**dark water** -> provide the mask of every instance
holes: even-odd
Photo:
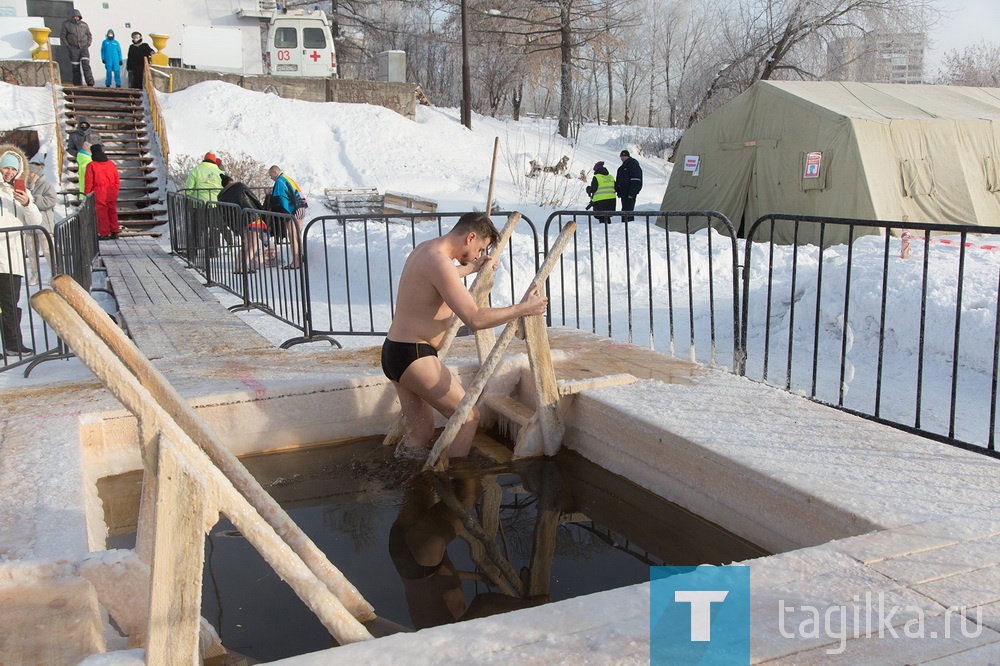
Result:
[[[421,463],[393,461],[390,451],[372,439],[282,453],[248,456],[241,460],[373,606],[380,619],[371,629],[376,635],[467,619],[647,581],[650,566],[729,563],[762,555],[764,551],[568,451],[548,459],[498,465],[486,459],[454,462],[446,476],[415,475]],[[227,647],[257,660],[269,661],[334,646],[326,629],[224,516],[207,537],[202,615],[215,626]],[[108,548],[133,548],[140,476],[136,473],[101,480],[98,485],[110,529]],[[494,535],[474,558],[469,542],[482,544],[462,526],[462,512]],[[494,562],[509,563],[505,570],[517,582],[493,584],[483,572],[501,570]],[[517,584],[524,585],[520,594],[511,594]]]

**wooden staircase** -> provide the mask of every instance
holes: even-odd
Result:
[[[146,129],[148,113],[145,108],[142,90],[126,88],[66,87],[63,91],[65,103],[64,128],[67,134],[75,129],[78,117],[85,117],[90,121],[92,131],[99,132],[106,155],[117,164],[121,180],[121,187],[117,206],[120,225],[125,229],[147,228],[167,223],[167,215],[160,184],[162,181],[151,148],[150,130]],[[64,159],[65,168],[63,176],[63,188],[72,190],[78,186],[77,165],[72,159]]]

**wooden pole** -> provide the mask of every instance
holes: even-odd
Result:
[[[202,575],[204,566],[204,538],[202,533],[210,508],[204,502],[210,494],[204,480],[192,473],[170,446],[158,446],[159,453],[157,464],[160,473],[155,476],[156,501],[150,585],[150,602],[146,649],[146,666],[169,666],[173,664],[196,664],[200,662],[199,644]]]
[[[495,181],[497,159],[499,143],[499,137],[495,137],[492,159],[489,186],[485,211],[487,216],[491,216]]]
[[[475,332],[478,359],[479,358],[481,364],[497,341],[493,329],[482,329]],[[492,212],[492,206],[499,141],[499,137],[495,137],[491,166],[491,170],[486,207],[486,216],[490,216]],[[488,271],[483,277],[483,284],[482,288],[487,295],[491,292],[494,285],[494,271],[491,264]],[[494,255],[499,261],[498,252],[494,248]]]
[[[90,296],[69,275],[58,275],[51,281],[52,287],[83,319],[91,331],[96,334],[161,407],[174,418],[179,426],[207,455],[255,509],[314,573],[344,604],[358,620],[367,621],[375,616],[372,608],[355,588],[253,477],[236,457],[132,342],[112,321]]]
[[[482,365],[468,390],[431,450],[423,468],[430,469],[436,466],[442,454],[451,444],[477,401],[487,382],[492,375],[519,327],[518,320],[508,322],[487,359]],[[557,262],[569,240],[575,232],[577,226],[575,222],[570,222],[561,232],[539,270],[526,291],[525,296],[535,288],[542,289],[545,281]]]
[[[479,307],[484,306],[493,285],[493,266],[489,264],[482,267],[469,290]],[[451,323],[438,351],[438,357],[443,361],[447,356],[461,326],[462,322],[457,316],[453,316]],[[504,251],[513,232],[521,217],[520,213],[515,212],[511,214],[500,234],[500,238],[494,251],[498,255]],[[392,446],[399,443],[405,435],[406,425],[403,416],[399,414],[383,440],[383,445]]]

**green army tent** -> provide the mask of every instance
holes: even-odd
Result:
[[[666,211],[714,210],[724,213],[738,229],[747,228],[761,216],[770,213],[864,219],[1000,226],[1000,89],[946,86],[825,82],[761,81],[684,133],[661,208]],[[818,229],[811,225],[800,227],[799,243],[818,243]],[[775,227],[775,241],[792,242],[791,223]],[[846,233],[832,238],[828,228],[825,245],[846,241]]]

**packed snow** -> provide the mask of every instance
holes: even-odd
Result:
[[[823,292],[818,292],[819,249],[799,247],[793,294],[793,248],[777,246],[769,262],[767,252],[756,252],[749,267],[748,377],[762,379],[765,341],[768,346],[767,382],[808,394],[813,382],[813,339],[816,334],[816,393],[822,400],[871,414],[877,398],[880,417],[912,424],[916,414],[917,357],[923,348],[921,427],[944,434],[949,433],[951,394],[956,393],[955,436],[983,444],[988,434],[1000,252],[989,249],[997,239],[977,238],[966,252],[962,300],[958,307],[956,273],[959,251],[954,245],[913,243],[909,259],[899,257],[899,239],[891,240],[885,322],[881,316],[884,239],[869,237],[856,240],[850,262],[844,245],[823,251]],[[541,234],[544,222],[555,210],[582,210],[594,162],[603,161],[614,174],[621,149],[630,149],[643,168],[644,182],[637,209],[658,210],[672,166],[658,155],[643,154],[636,137],[658,135],[654,129],[585,125],[573,140],[558,137],[553,119],[505,120],[474,116],[472,131],[460,125],[458,110],[418,106],[415,121],[378,106],[288,100],[213,81],[161,97],[172,155],[200,156],[209,151],[247,154],[264,165],[280,164],[313,199],[329,188],[362,187],[409,194],[437,201],[439,211],[485,210],[495,140],[498,146],[494,209],[526,214]],[[712,231],[712,252],[704,229],[689,239],[653,226],[648,235],[642,219],[625,226],[617,220],[610,226],[583,224],[571,255],[574,270],[557,272],[550,292],[557,324],[571,325],[702,362],[732,368],[733,339],[732,261],[728,239]],[[26,89],[0,83],[0,101],[13,110],[8,126],[39,125],[49,175],[54,174],[51,99],[48,88]],[[503,304],[520,294],[535,269],[529,229],[523,224],[511,242],[512,254],[502,260],[493,302]],[[362,265],[365,252],[403,257],[413,243],[407,227],[350,246],[349,262]],[[0,373],[0,386],[82,376],[88,371],[72,361],[42,364],[26,381],[17,370]],[[378,329],[387,327],[400,262],[371,284]],[[298,332],[258,311],[239,315],[277,345]],[[531,160],[548,167],[568,156],[567,173],[527,178]],[[349,347],[379,344],[378,337],[339,337]],[[955,359],[955,316],[961,316],[961,346]],[[215,290],[224,305],[236,302],[226,291]],[[925,253],[930,271],[927,286],[921,280]],[[795,350],[791,364],[786,357],[789,338]],[[767,275],[774,285],[767,310]],[[312,243],[310,252],[323,252],[321,244]],[[310,280],[327,279],[315,269]],[[738,258],[743,262],[743,242],[739,241]],[[952,368],[960,379],[952,386]]]

